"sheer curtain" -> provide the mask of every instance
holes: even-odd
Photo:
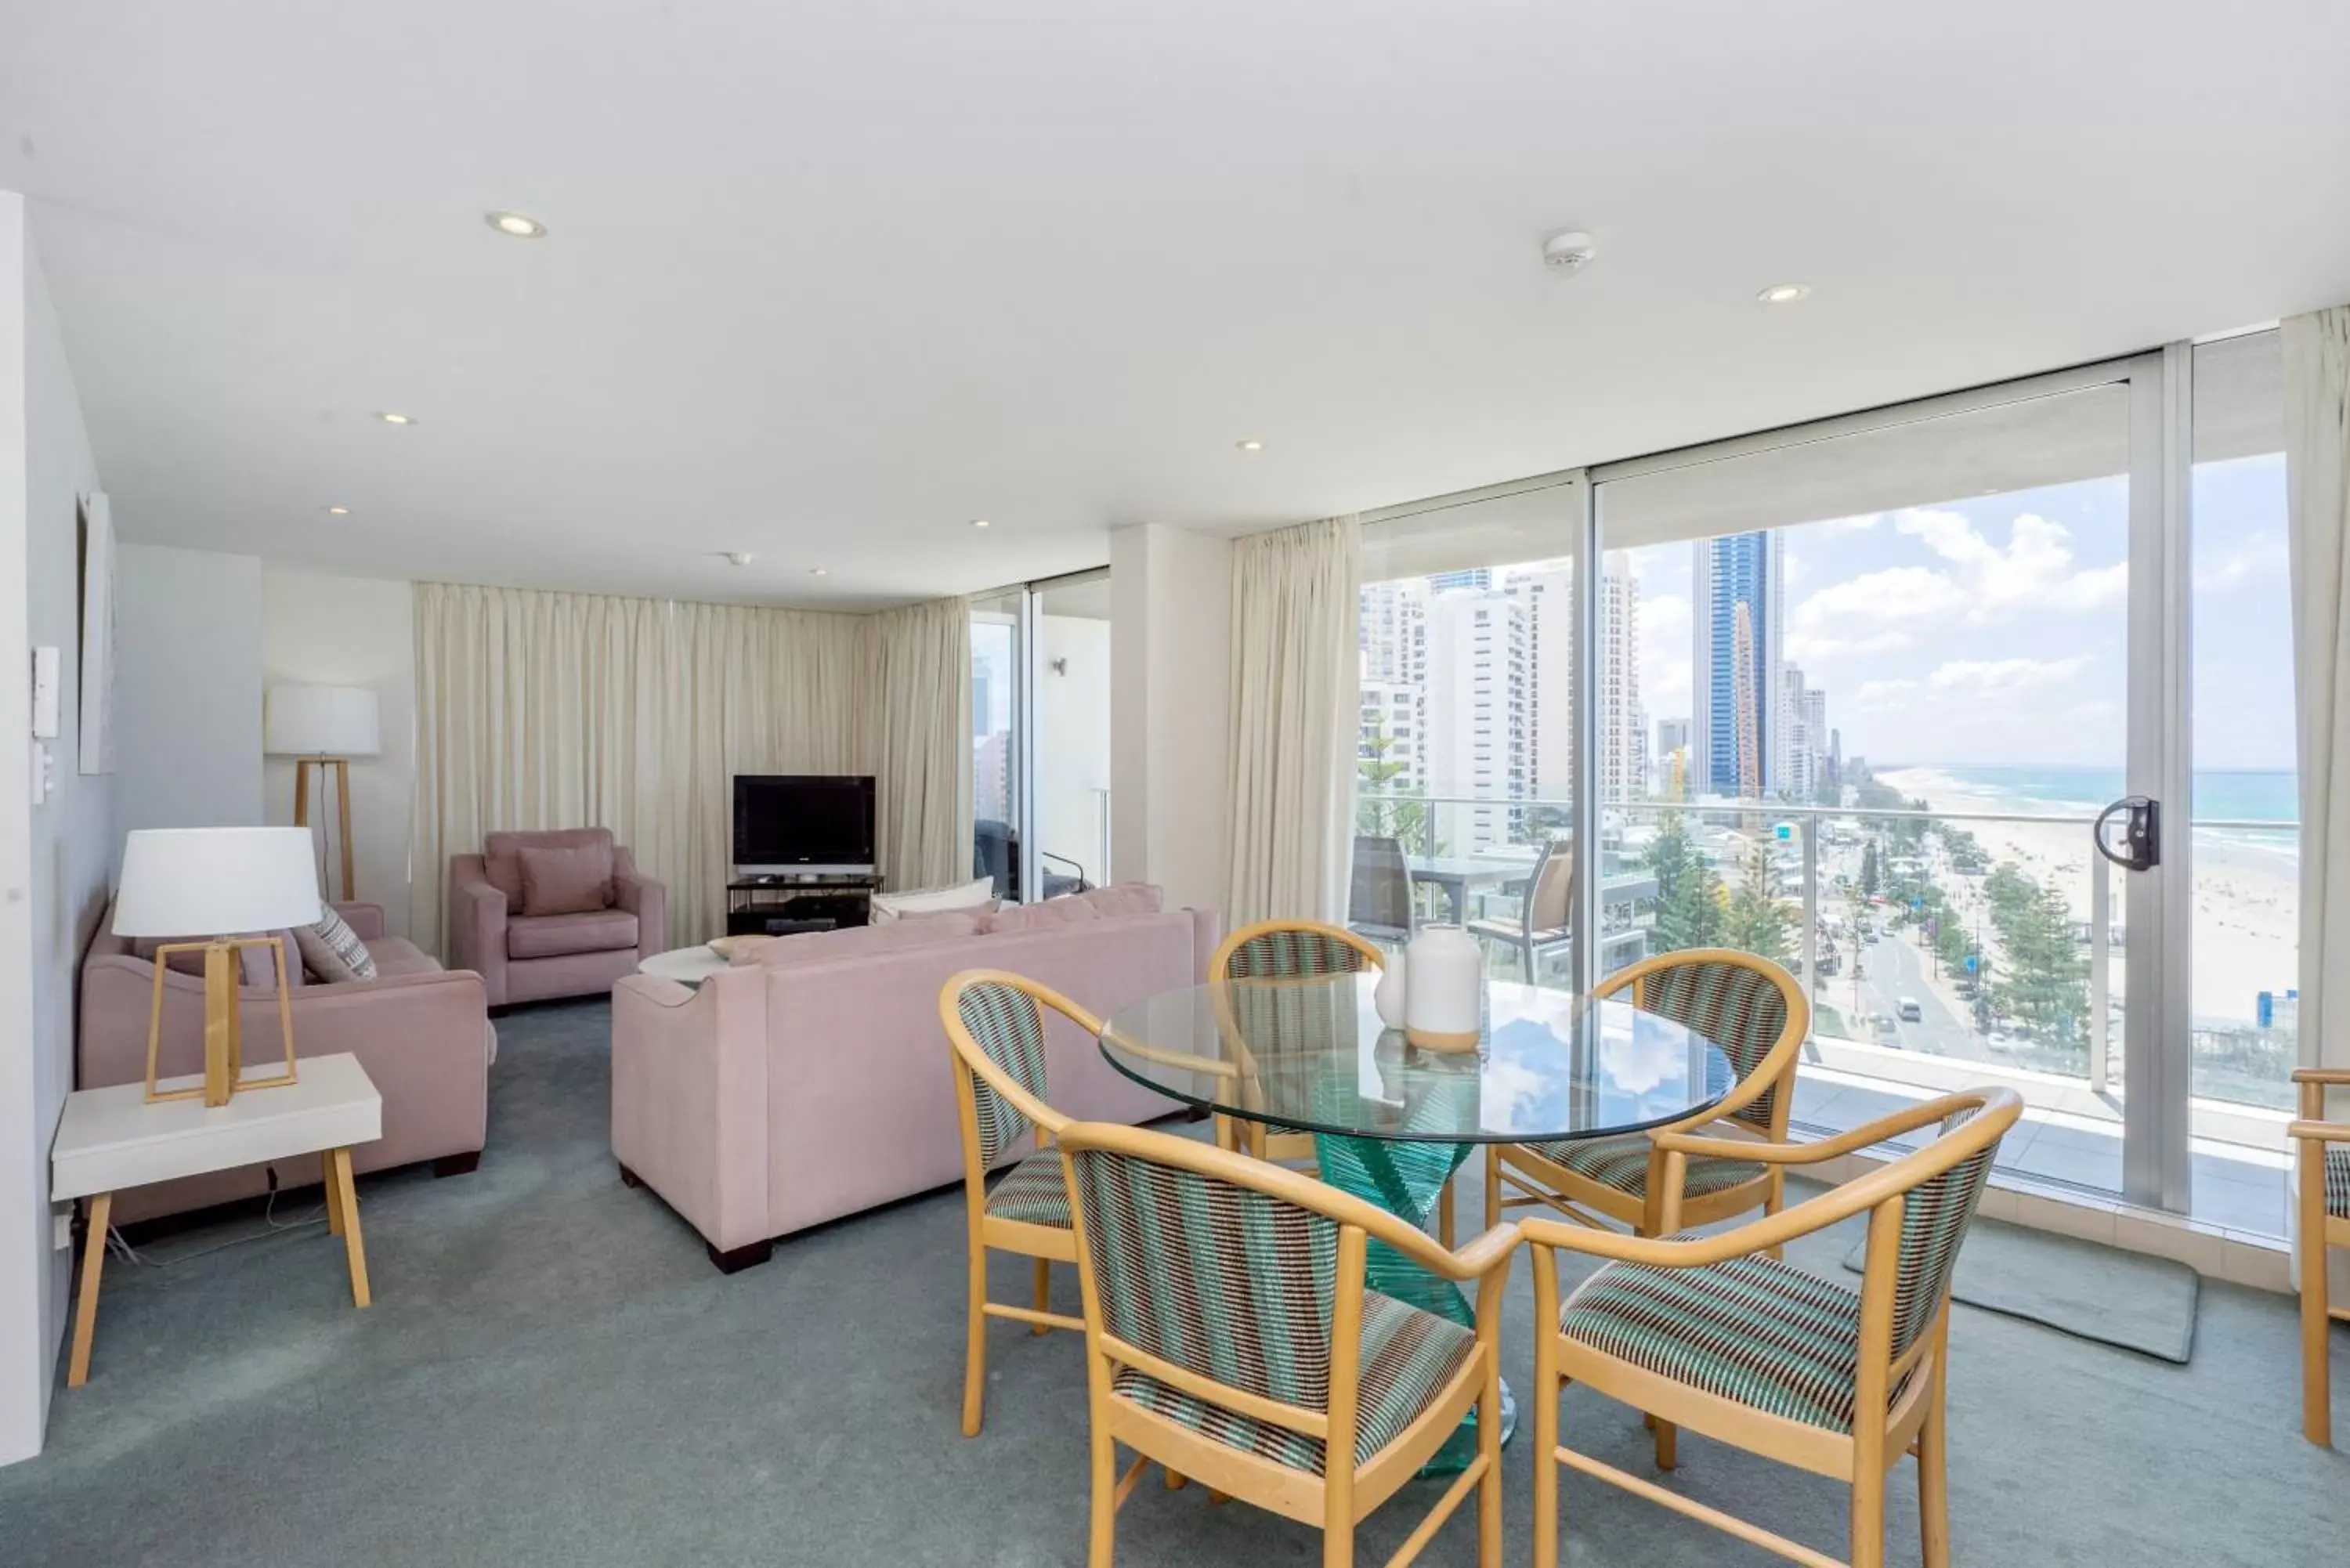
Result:
[[[1357,638],[1360,530],[1357,517],[1344,516],[1243,538],[1235,543],[1233,561],[1230,862],[1226,914],[1232,927],[1274,917],[1342,920],[1349,873],[1354,779],[1359,716]]]
[[[2350,530],[2350,305],[2287,318],[2281,328],[2284,367],[2290,556],[2293,592],[2298,764],[2302,835],[2298,1030],[2303,1064],[2350,1068],[2350,1002],[2338,1002],[2328,994],[2328,976],[2350,975],[2350,773],[2342,753],[2350,743],[2350,551],[2345,551],[2345,530]]]
[[[969,865],[969,659],[962,600],[865,616],[422,583],[416,589],[417,784],[411,835],[411,928],[420,944],[439,951],[449,857],[476,851],[490,830],[603,825],[668,887],[671,938],[684,946],[723,929],[723,887],[730,866],[731,776],[737,773],[877,774],[882,869],[892,887],[928,886]]]

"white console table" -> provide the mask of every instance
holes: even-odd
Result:
[[[219,1107],[206,1107],[197,1097],[147,1103],[143,1082],[76,1092],[68,1097],[52,1151],[52,1200],[91,1199],[68,1379],[70,1387],[86,1382],[113,1192],[128,1188],[311,1153],[322,1155],[329,1232],[344,1240],[354,1305],[364,1309],[371,1302],[349,1149],[381,1137],[381,1098],[355,1055],[345,1054],[300,1060],[297,1084],[241,1092]],[[274,1075],[283,1064],[271,1064],[254,1071]],[[200,1081],[167,1079],[159,1088]]]

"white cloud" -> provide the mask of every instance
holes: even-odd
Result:
[[[2122,604],[2127,591],[2127,562],[2075,570],[2069,530],[2035,514],[2019,514],[2012,522],[2005,548],[1993,544],[1962,514],[1939,509],[1912,509],[1899,514],[1895,525],[1898,532],[1919,539],[1933,553],[1953,565],[1965,593],[1964,613],[1969,620],[1981,625],[2026,610],[2085,611]]]
[[[1785,649],[1787,658],[1806,662],[1860,653],[1889,651],[1910,646],[1919,627],[1961,611],[1965,595],[1948,575],[1924,566],[1898,566],[1869,573],[1814,591],[1794,608]]]
[[[1640,605],[1639,655],[1642,701],[1652,714],[1667,717],[1686,716],[1690,700],[1691,609],[1689,598],[1673,593],[1643,597]]]
[[[2194,572],[2193,586],[2198,592],[2223,592],[2257,582],[2282,580],[2287,566],[2287,552],[2282,543],[2263,531],[2250,534],[2240,547],[2219,560],[2199,565]]]
[[[1907,706],[1906,699],[1917,690],[1918,682],[1911,680],[1892,680],[1864,681],[1858,688],[1854,699],[1856,709],[1865,712],[1899,711]]]
[[[2086,655],[2054,659],[2018,658],[1991,660],[1950,660],[1939,665],[1928,678],[1929,686],[1937,695],[1963,701],[2009,699],[2040,691],[2075,678],[2093,662]]]

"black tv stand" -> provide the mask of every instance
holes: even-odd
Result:
[[[727,884],[727,934],[784,935],[868,924],[871,896],[884,886],[879,874],[846,873],[782,873],[739,877]]]

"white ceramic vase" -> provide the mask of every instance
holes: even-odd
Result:
[[[1430,1051],[1472,1051],[1482,1039],[1484,963],[1482,950],[1461,926],[1447,924],[1424,925],[1407,949],[1409,981],[1405,1002],[1405,1031],[1410,1044]]]
[[[1373,998],[1376,1013],[1388,1029],[1399,1029],[1405,1026],[1407,1015],[1408,973],[1408,949],[1398,949],[1387,955],[1382,972],[1374,988]]]

